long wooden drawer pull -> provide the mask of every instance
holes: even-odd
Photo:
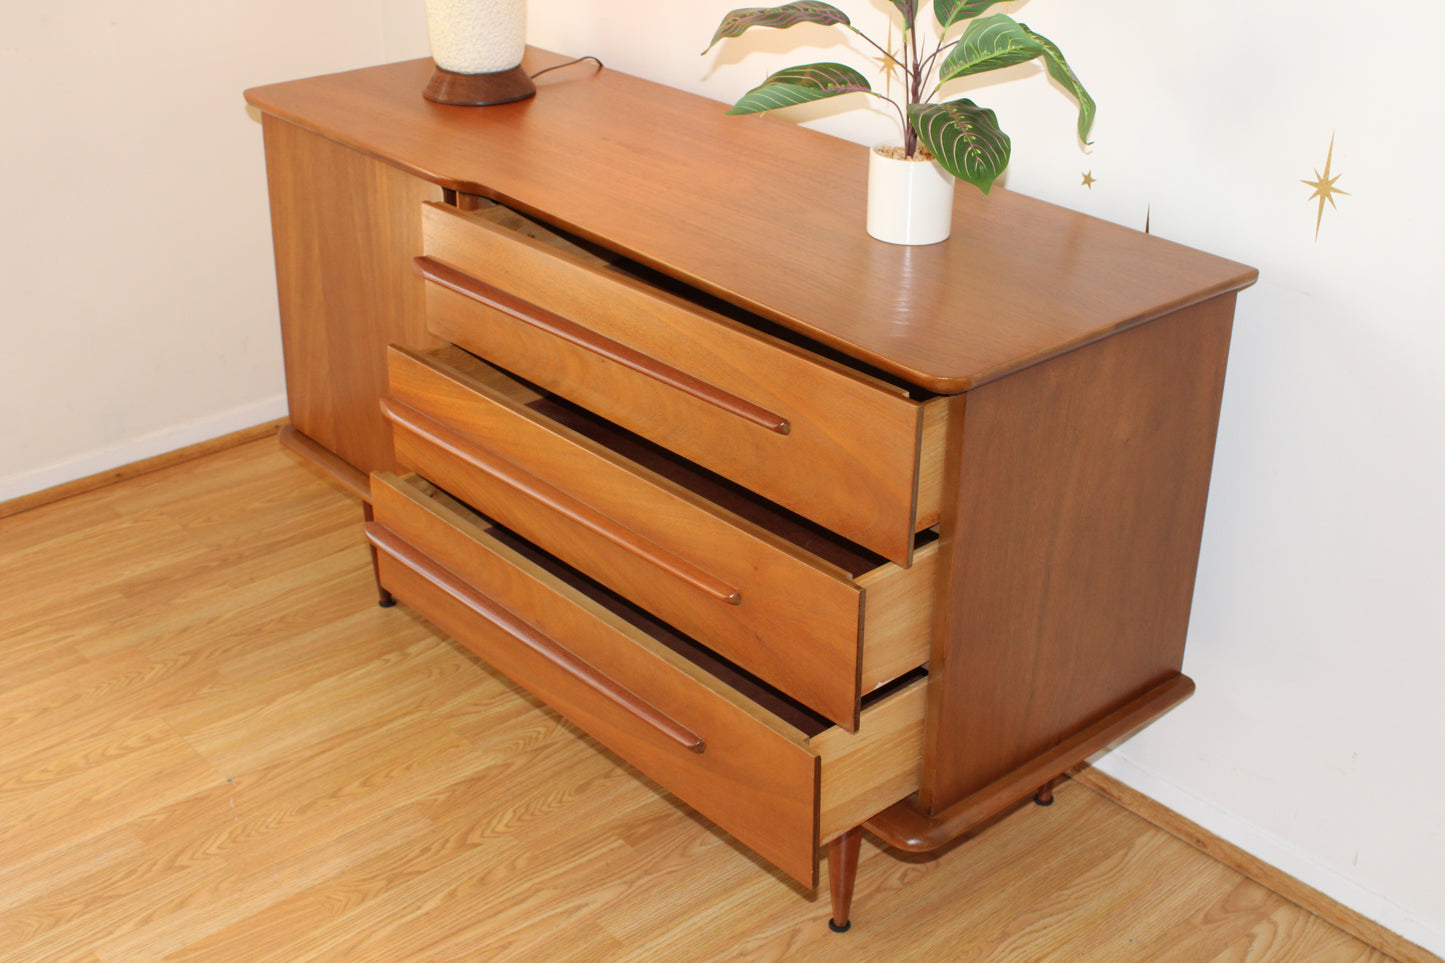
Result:
[[[529,649],[569,675],[689,751],[702,754],[706,747],[703,739],[680,723],[507,609],[479,592],[381,524],[369,523],[365,527],[366,536],[374,547],[394,557],[473,612],[507,632]]]
[[[742,601],[740,591],[570,495],[507,460],[488,451],[472,439],[465,438],[423,413],[388,397],[381,401],[382,411],[389,420],[408,429],[454,457],[489,475],[600,537],[723,603],[739,606]]]
[[[556,314],[539,307],[429,257],[417,257],[414,262],[418,273],[426,279],[550,334],[778,434],[787,435],[790,431],[790,421],[779,415]]]

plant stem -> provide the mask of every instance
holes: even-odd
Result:
[[[952,41],[945,44],[940,37],[939,44],[932,54],[928,57],[923,67],[923,74],[931,73],[933,66],[939,55],[950,49],[958,44],[959,40]]]
[[[916,27],[907,31],[904,44],[905,54],[909,61],[907,76],[909,87],[908,102],[909,106],[920,102],[924,77],[923,67],[919,57],[917,33]],[[911,158],[915,156],[918,150],[918,136],[905,112],[904,125],[904,152],[906,157]]]
[[[905,65],[899,62],[892,52],[880,45],[875,41],[852,24],[846,26],[858,36],[883,54],[888,59],[901,68],[906,69]]]
[[[896,101],[882,94],[872,91],[862,91],[885,102],[897,112],[905,132],[912,132],[907,120],[906,114]]]

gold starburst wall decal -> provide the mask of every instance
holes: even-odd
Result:
[[[1087,171],[1082,176],[1082,185],[1091,190],[1093,185],[1096,181],[1092,174],[1092,171]]]
[[[885,94],[891,97],[893,84],[896,76],[901,77],[900,60],[904,54],[901,45],[896,53],[893,49],[894,41],[894,26],[890,20],[888,31],[887,50],[875,57],[871,58],[885,78]]]
[[[1343,175],[1331,175],[1332,158],[1334,141],[1333,131],[1322,175],[1318,169],[1314,170],[1315,180],[1303,180],[1300,182],[1314,189],[1309,200],[1318,199],[1318,205],[1315,238],[1317,242],[1325,205],[1327,201],[1332,209],[1337,209],[1334,200],[1335,195],[1349,196],[1349,192],[1340,189],[1334,186],[1336,181]]]

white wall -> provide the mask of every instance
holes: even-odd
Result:
[[[1441,202],[1435,191],[1441,82],[1428,57],[1396,42],[1385,57],[1361,58],[1358,39],[1383,25],[1341,0],[1164,4],[1142,0],[1031,0],[1002,7],[1061,44],[1102,107],[1089,153],[1074,146],[1070,103],[1027,66],[974,95],[997,110],[1016,147],[1009,187],[1136,227],[1149,215],[1156,233],[1258,266],[1262,282],[1241,295],[1186,668],[1201,685],[1197,697],[1102,762],[1108,771],[1437,952],[1445,952],[1445,847],[1439,826],[1445,783],[1436,759],[1445,716],[1434,688],[1445,675],[1444,621],[1445,469],[1445,330],[1434,296]],[[239,96],[247,86],[426,54],[422,0],[192,2],[180,0],[56,0],[0,6],[0,224],[0,345],[0,500],[279,416],[284,409],[260,131]],[[800,32],[759,34],[699,57],[730,0],[530,0],[531,41],[569,54],[597,53],[613,67],[729,101],[794,56]],[[1445,10],[1419,1],[1392,5],[1386,35],[1430,38],[1445,29]],[[829,106],[818,125],[861,143],[890,134],[884,115]],[[1341,196],[1314,238],[1316,208],[1301,181],[1323,167],[1331,133]],[[839,0],[860,24],[884,24],[887,0]],[[820,60],[846,57],[844,45],[819,31]]]
[[[250,86],[427,53],[422,0],[196,1],[190,0],[5,0],[0,9],[0,194],[0,501],[282,416],[285,407],[260,127],[246,112],[241,91]]]
[[[1441,214],[1437,169],[1445,141],[1435,117],[1445,85],[1430,58],[1393,44],[1385,57],[1361,58],[1364,36],[1430,37],[1445,33],[1445,9],[1407,2],[1366,20],[1347,0],[1219,1],[1205,5],[1136,0],[1031,0],[999,6],[1060,44],[1101,106],[1091,150],[1075,146],[1072,104],[1034,67],[1016,68],[970,95],[996,109],[1015,146],[1008,187],[1141,229],[1148,215],[1154,233],[1258,266],[1262,281],[1240,297],[1186,666],[1200,686],[1195,698],[1103,760],[1100,766],[1215,831],[1436,952],[1445,952],[1445,777],[1439,764],[1445,717],[1438,691],[1445,667],[1445,323],[1438,304]],[[750,33],[699,58],[731,0],[664,5],[642,0],[531,0],[532,42],[724,100],[733,100],[772,71],[788,64],[848,57],[841,33],[814,26]],[[830,105],[816,125],[860,143],[884,138],[892,129],[884,115]],[[1315,235],[1316,204],[1301,181],[1323,169],[1332,134],[1339,196]],[[859,26],[887,28],[888,0],[835,0]]]

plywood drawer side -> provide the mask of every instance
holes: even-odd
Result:
[[[820,841],[826,843],[918,790],[924,748],[924,725],[927,697],[927,678],[918,678],[865,710],[858,732],[850,733],[834,727],[810,739],[809,747],[821,757]]]

